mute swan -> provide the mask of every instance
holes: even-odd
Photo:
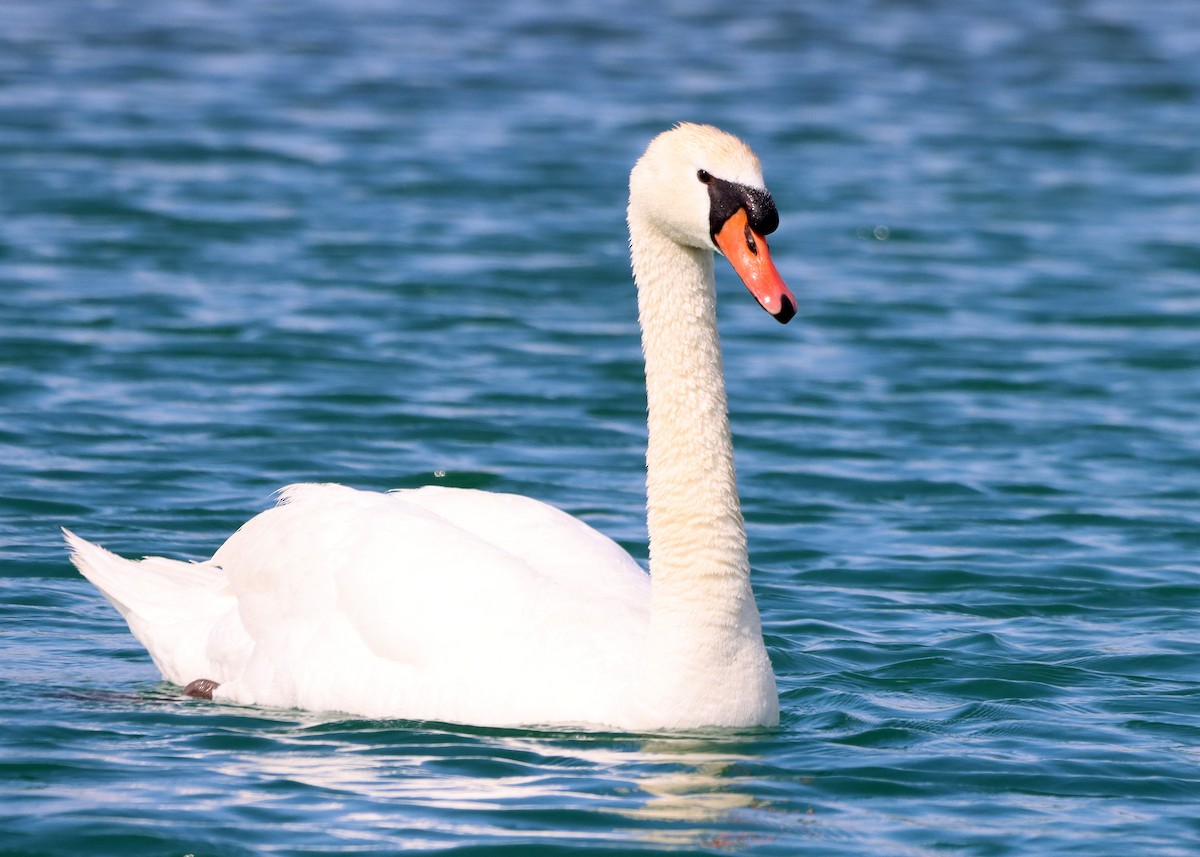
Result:
[[[64,530],[74,564],[118,609],[163,675],[192,694],[239,703],[484,725],[587,725],[633,730],[775,725],[779,701],[750,584],[746,539],[735,476],[715,310],[713,251],[719,248],[763,307],[782,323],[795,315],[795,300],[770,259],[764,235],[776,229],[778,216],[755,154],[738,139],[710,126],[682,124],[654,138],[631,172],[627,217],[645,360],[648,403],[647,499],[650,575],[610,539],[562,511],[526,497],[438,487],[378,493],[319,483],[285,487],[278,504],[244,524],[207,562],[189,563],[160,558],[125,560]]]

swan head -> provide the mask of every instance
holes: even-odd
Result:
[[[683,123],[655,137],[630,173],[629,226],[653,229],[682,246],[723,253],[763,308],[784,324],[796,314],[796,300],[771,261],[765,237],[777,228],[779,220],[774,201],[764,185],[759,157],[740,139],[712,126]]]

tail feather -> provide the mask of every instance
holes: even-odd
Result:
[[[90,542],[63,528],[71,559],[81,573],[99,589],[127,620],[133,615],[146,618],[170,619],[171,615],[181,610],[190,611],[198,589],[213,595],[225,582],[224,572],[218,567],[204,563],[190,563],[158,557],[148,557],[139,561],[126,559]]]
[[[228,588],[224,570],[210,563],[192,563],[151,556],[140,561],[123,558],[82,538],[63,528],[71,559],[83,576],[93,583],[124,617],[134,635],[146,648],[165,678],[183,685],[197,678],[224,679],[222,663],[227,661],[226,652],[231,648],[240,649],[246,641],[236,616],[236,601]]]

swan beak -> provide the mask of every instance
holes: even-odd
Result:
[[[721,251],[729,260],[738,275],[763,308],[781,323],[787,323],[796,313],[796,300],[771,260],[766,239],[749,227],[747,211],[740,207],[726,222],[714,237],[715,242]]]

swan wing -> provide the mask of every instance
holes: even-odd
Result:
[[[226,572],[243,626],[255,645],[242,676],[221,690],[239,701],[348,711],[371,716],[408,717],[496,724],[610,721],[643,644],[649,611],[649,577],[623,549],[582,522],[544,503],[513,495],[436,487],[380,494],[331,485],[297,485],[283,490],[280,504],[249,521],[212,558]]]

